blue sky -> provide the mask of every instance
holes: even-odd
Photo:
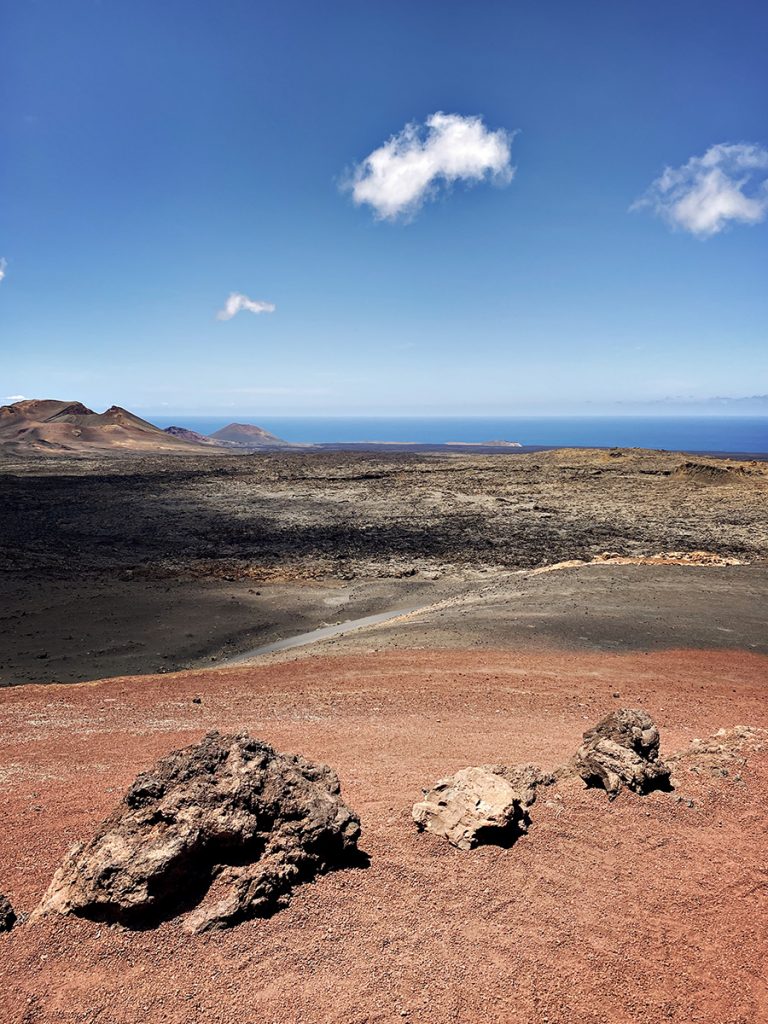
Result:
[[[676,396],[749,395],[768,393],[768,222],[762,217],[768,143],[768,8],[759,2],[445,2],[311,2],[30,0],[6,13],[1,68],[0,254],[7,262],[0,286],[0,396],[58,397],[158,413],[268,414],[503,414],[576,411]],[[504,132],[512,151],[505,171],[471,184],[459,180],[394,219],[382,219],[344,184],[366,174],[364,160],[410,123],[422,125],[437,112],[480,119],[482,132]],[[746,179],[753,224],[729,214],[706,236],[692,220],[663,214],[654,180],[725,143],[743,147],[716,159],[732,192]],[[276,308],[217,318],[232,292]],[[697,163],[681,174],[683,191],[702,170]],[[629,210],[645,194],[647,206]]]

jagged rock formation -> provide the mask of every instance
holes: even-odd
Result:
[[[287,902],[294,885],[347,860],[355,850],[360,831],[359,817],[342,802],[338,778],[331,769],[295,755],[281,754],[247,734],[225,735],[212,731],[199,743],[171,753],[138,777],[116,809],[87,844],[72,848],[32,918],[53,913],[69,913],[141,927],[192,909],[184,928],[195,932],[231,924],[246,917],[267,914]]]
[[[482,843],[510,844],[521,834],[527,832],[529,821],[527,809],[535,800],[535,786],[546,780],[536,767],[530,765],[509,767],[489,765],[462,769],[451,777],[439,780],[430,791],[424,791],[424,799],[413,806],[412,816],[418,827],[443,837],[459,849],[468,850]]]
[[[615,798],[623,786],[637,793],[646,793],[654,789],[670,789],[670,769],[658,758],[659,746],[659,732],[652,718],[644,710],[623,708],[612,712],[583,734],[583,743],[579,748],[573,763],[573,770],[589,785],[603,786],[611,800]]]
[[[0,893],[0,932],[10,931],[16,922],[17,918],[16,914],[10,902],[4,894]]]

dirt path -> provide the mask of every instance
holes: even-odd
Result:
[[[464,648],[468,646],[535,650],[648,651],[674,647],[731,648],[768,654],[768,568],[761,566],[700,566],[653,564],[599,564],[561,567],[552,572],[531,571],[492,577],[481,583],[454,585],[453,592],[444,584],[433,602],[412,609],[402,608],[365,619],[348,620],[331,629],[289,635],[285,640],[246,652],[231,660],[232,664],[264,658],[284,660],[316,653],[373,652],[395,648]]]
[[[228,667],[247,664],[267,655],[319,644],[326,640],[346,635],[350,633],[387,623],[398,621],[422,614],[434,606],[426,606],[422,608],[405,608],[387,611],[355,619],[344,620],[333,625],[326,626],[304,633],[294,634],[277,641],[244,651],[224,662],[222,667]]]

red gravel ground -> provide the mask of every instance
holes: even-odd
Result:
[[[614,803],[573,781],[539,795],[530,833],[509,850],[487,846],[466,854],[429,835],[416,834],[409,812],[422,787],[468,763],[533,761],[552,767],[573,753],[583,730],[615,705],[645,706],[662,729],[662,754],[733,723],[768,726],[768,658],[746,653],[681,651],[646,654],[537,654],[486,651],[413,651],[305,659],[255,667],[56,687],[23,687],[0,692],[0,886],[20,912],[34,908],[70,842],[87,838],[139,771],[170,749],[197,740],[206,729],[246,730],[282,749],[326,761],[340,773],[345,798],[362,816],[369,867],[334,872],[298,889],[289,908],[268,919],[197,937],[183,935],[178,919],[140,933],[74,919],[49,920],[0,936],[0,1020],[11,1022],[206,1022],[306,1024],[391,1022],[657,1022],[751,1024],[768,1020],[767,932],[768,754],[752,753],[740,777],[684,774],[677,794],[621,795]]]

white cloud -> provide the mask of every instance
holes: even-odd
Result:
[[[0,281],[2,281],[6,274],[7,264],[7,260],[4,258],[0,258]]]
[[[228,297],[224,306],[217,314],[217,319],[222,320],[228,320],[232,318],[241,310],[245,310],[255,314],[275,312],[276,307],[273,303],[257,300],[252,300],[244,294],[232,292]]]
[[[4,396],[3,401],[7,401],[13,403],[23,401],[27,401],[26,396],[22,395],[10,395],[8,396]]]
[[[426,200],[434,196],[441,184],[449,186],[458,180],[474,182],[489,180],[502,185],[511,182],[515,169],[511,163],[511,134],[503,129],[492,131],[485,127],[481,116],[465,116],[437,112],[427,118],[424,125],[410,123],[356,166],[344,187],[350,191],[356,204],[370,204],[379,219],[393,220],[414,215]]]
[[[758,145],[722,143],[709,148],[703,156],[693,157],[679,168],[667,167],[631,209],[649,207],[675,227],[681,228],[699,237],[707,237],[721,232],[732,223],[757,224],[768,216],[768,150]]]

